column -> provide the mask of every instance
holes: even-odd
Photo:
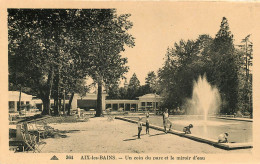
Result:
[[[72,101],[71,108],[72,110],[76,110],[77,109],[77,105],[78,95],[76,94],[74,94]]]
[[[106,97],[104,93],[102,93],[102,111],[104,111],[106,107]]]
[[[43,102],[41,105],[41,111],[43,111]]]
[[[18,102],[14,101],[14,112],[17,112],[17,103]]]

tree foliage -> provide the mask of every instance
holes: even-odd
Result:
[[[140,82],[135,73],[134,73],[131,78],[130,78],[128,87],[127,92],[128,98],[131,99],[136,99],[136,98],[138,95],[138,90],[140,87]]]
[[[41,98],[44,104],[44,109],[43,113],[50,114],[50,101],[51,95],[55,100],[55,113],[59,114],[58,100],[62,97],[61,92],[62,90],[73,95],[77,88],[84,87],[82,83],[87,75],[94,79],[98,84],[102,91],[102,82],[108,83],[112,83],[118,80],[128,69],[124,64],[128,61],[119,54],[124,50],[125,45],[130,47],[134,46],[134,38],[126,32],[132,27],[132,23],[128,19],[130,15],[126,14],[117,16],[115,9],[90,9],[88,10],[74,9],[8,9],[8,24],[9,44],[8,48],[9,54],[9,84],[13,86],[19,84],[24,87],[30,87],[31,93]],[[100,93],[97,101],[100,107],[101,102]],[[97,112],[100,117],[102,109],[99,107]]]
[[[148,71],[147,77],[145,79],[145,83],[146,87],[148,87],[147,91],[145,92],[154,93],[155,93],[159,91],[158,88],[158,80],[156,75],[154,71],[150,71],[149,73]]]
[[[223,103],[224,101],[222,108],[222,112],[235,113],[233,112],[237,109],[238,97],[238,66],[236,62],[236,55],[234,46],[233,41],[233,35],[232,35],[226,18],[224,17],[222,20],[221,24],[220,29],[216,35],[212,45],[212,50],[211,52],[213,64],[213,77],[212,77],[210,82],[211,82],[217,86],[220,92]]]
[[[234,47],[233,36],[229,28],[228,20],[224,17],[223,18],[219,30],[214,38],[212,38],[208,35],[201,35],[195,40],[180,41],[179,43],[175,43],[173,48],[168,48],[166,53],[164,66],[159,71],[159,82],[163,97],[164,97],[163,106],[170,108],[182,107],[185,103],[187,98],[191,98],[193,87],[193,81],[197,79],[201,75],[206,74],[208,80],[210,84],[216,86],[219,90],[222,99],[221,112],[226,113],[235,113],[238,109],[238,103],[241,96],[246,94],[241,92],[244,89],[239,89],[242,84],[246,85],[250,83],[243,79],[239,72],[244,66],[242,57],[249,53],[243,53]]]
[[[158,82],[157,76],[156,75],[154,71],[150,71],[152,72],[148,72],[147,76],[145,79],[145,84],[143,85],[140,84],[140,82],[135,73],[132,76],[129,81],[129,84],[127,84],[126,80],[123,87],[119,87],[119,85],[117,84],[111,85],[111,86],[108,90],[108,99],[136,99],[140,96],[151,93],[159,93]]]
[[[252,74],[251,69],[253,62],[252,64],[253,54],[253,44],[250,40],[250,34],[243,39],[242,40],[240,45],[238,45],[239,47],[236,51],[237,55],[237,59],[239,66],[239,70],[238,74],[239,80],[239,94],[238,101],[239,99],[238,105],[238,109],[243,113],[247,112],[251,114],[251,117],[253,112],[252,99]]]

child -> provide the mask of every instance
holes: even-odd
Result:
[[[142,130],[142,123],[141,122],[142,118],[140,117],[139,116],[139,120],[137,124],[138,124],[138,139],[140,139],[140,135]]]
[[[149,135],[149,110],[146,114],[146,135],[148,133]]]
[[[172,123],[169,119],[168,109],[166,108],[163,114],[163,120],[164,130],[167,135],[167,130],[166,129],[168,124],[170,124],[169,129],[170,132],[172,125]]]
[[[185,134],[191,134],[191,133],[190,129],[194,127],[193,126],[191,123],[189,126],[184,127],[183,132],[185,132]]]
[[[227,140],[228,136],[228,133],[222,133],[224,134],[220,134],[218,137],[218,143],[228,143],[228,138]]]

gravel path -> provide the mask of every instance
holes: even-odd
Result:
[[[180,137],[172,134],[164,134],[163,132],[151,129],[150,130],[150,135],[145,135],[145,127],[143,127],[141,139],[137,139],[137,125],[119,120],[109,121],[105,118],[92,118],[87,122],[70,123],[52,124],[48,124],[56,129],[57,129],[65,132],[63,137],[43,139],[48,144],[42,149],[42,153],[179,153],[177,154],[186,153],[209,153],[213,154],[218,153],[251,153],[251,149],[247,149],[233,150],[229,151],[220,149],[206,144],[197,142],[189,139]]]

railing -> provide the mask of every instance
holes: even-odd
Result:
[[[234,115],[230,115],[224,114],[226,115],[219,115],[219,117],[229,117],[234,118],[236,116]]]
[[[251,116],[246,116],[242,115],[236,116],[238,115],[233,115],[223,114],[225,115],[221,114],[219,115],[218,116],[218,117],[222,117],[235,118],[251,118]]]

